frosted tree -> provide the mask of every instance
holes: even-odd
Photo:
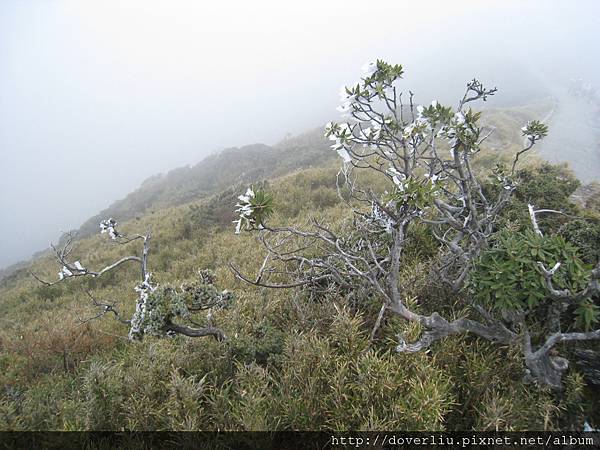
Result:
[[[469,107],[474,101],[485,101],[497,92],[475,79],[467,84],[465,93],[455,108],[433,101],[426,105],[415,105],[412,91],[407,98],[396,87],[403,74],[402,66],[379,61],[365,65],[360,80],[341,89],[339,110],[347,120],[326,124],[325,134],[342,160],[342,169],[338,175],[338,192],[352,212],[352,223],[340,231],[314,220],[308,229],[293,227],[270,227],[261,211],[271,210],[271,202],[257,206],[250,201],[263,192],[240,196],[238,230],[256,231],[266,251],[265,259],[256,276],[245,275],[232,264],[232,269],[238,278],[254,285],[273,288],[336,286],[347,292],[370,292],[382,301],[371,336],[375,337],[385,315],[394,314],[421,325],[423,332],[417,342],[407,342],[403,336],[398,336],[397,352],[416,352],[449,335],[468,332],[498,343],[522,346],[528,380],[560,388],[562,374],[566,369],[566,359],[551,354],[550,350],[560,341],[597,338],[600,332],[563,333],[555,329],[534,348],[526,323],[528,318],[524,310],[506,308],[500,312],[474,295],[463,295],[469,313],[456,319],[445,318],[439,312],[423,313],[420,306],[409,307],[400,273],[411,224],[420,223],[428,227],[441,245],[433,275],[454,291],[470,292],[469,277],[482,253],[489,248],[491,236],[495,233],[498,216],[508,203],[515,188],[515,171],[520,158],[547,134],[547,127],[539,121],[531,121],[521,129],[526,145],[515,156],[511,167],[496,166],[491,183],[484,184],[474,171],[472,160],[493,130],[479,126],[480,114]],[[585,290],[578,293],[558,291],[551,286],[553,271],[543,269],[551,296],[566,299],[585,297],[598,290],[598,271],[596,267]],[[387,187],[377,192],[370,183],[361,183],[361,172],[378,177]],[[528,270],[537,271],[534,262]]]
[[[233,299],[233,295],[227,291],[218,291],[214,285],[214,274],[206,270],[199,271],[197,280],[191,283],[184,283],[178,287],[157,284],[152,281],[152,274],[148,269],[149,244],[151,237],[151,233],[127,235],[118,231],[118,224],[114,219],[110,218],[100,223],[101,233],[106,234],[117,245],[123,246],[132,242],[140,242],[141,246],[140,254],[126,256],[98,270],[92,270],[78,260],[73,261],[71,255],[74,248],[74,235],[69,233],[64,245],[59,248],[51,246],[60,268],[57,280],[50,282],[44,280],[32,273],[35,278],[45,285],[50,286],[76,278],[85,277],[97,278],[109,272],[119,270],[126,263],[138,264],[140,271],[140,282],[134,286],[137,298],[134,312],[130,319],[125,319],[118,309],[116,301],[110,302],[99,301],[90,291],[86,292],[92,304],[99,312],[85,321],[96,319],[108,314],[112,315],[119,321],[129,326],[128,336],[132,340],[142,339],[144,335],[169,336],[179,334],[191,337],[212,336],[220,341],[225,338],[223,331],[214,325],[212,312],[217,309],[227,307]],[[207,314],[203,324],[199,323],[196,317],[200,313]]]

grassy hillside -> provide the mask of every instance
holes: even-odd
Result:
[[[147,337],[141,342],[127,341],[128,327],[108,316],[88,321],[98,313],[85,293],[90,289],[99,300],[114,301],[126,318],[132,315],[136,297],[137,269],[133,267],[95,279],[77,279],[50,287],[42,286],[23,269],[0,283],[0,429],[88,429],[183,430],[206,429],[258,430],[273,429],[407,429],[412,430],[493,429],[522,430],[579,427],[592,406],[582,374],[573,369],[567,377],[565,392],[559,395],[521,382],[523,372],[522,361],[515,352],[467,335],[447,338],[427,352],[401,355],[394,352],[398,332],[415,338],[421,330],[398,319],[389,318],[375,343],[368,342],[378,306],[367,301],[350,301],[334,292],[317,295],[301,290],[265,290],[240,283],[228,268],[230,261],[247,273],[253,273],[263,260],[254,235],[233,235],[232,212],[236,197],[247,183],[269,178],[266,188],[275,195],[274,224],[302,224],[314,216],[337,228],[350,216],[337,197],[334,181],[339,164],[318,134],[309,134],[274,147],[256,146],[223,152],[190,169],[181,169],[150,181],[106,212],[123,223],[123,232],[152,230],[149,265],[158,284],[193,281],[199,268],[215,271],[218,288],[232,291],[236,297],[232,307],[215,312],[214,320],[226,333],[228,340]],[[432,288],[428,281],[428,260],[423,254],[431,240],[417,228],[412,233],[411,257],[400,275],[412,285],[417,309],[443,303],[454,316],[453,299],[449,294]],[[138,250],[134,243],[118,247],[96,232],[101,215],[90,220],[82,229],[95,233],[78,241],[74,257],[96,268]],[[520,136],[504,137],[498,142],[491,141],[479,158],[480,172],[519,144]],[[57,266],[48,254],[34,260],[27,269],[46,279],[56,278]],[[501,130],[507,129],[505,112],[488,112],[486,117]]]
[[[334,159],[335,153],[328,151],[329,145],[322,135],[320,128],[283,141],[273,146],[257,144],[227,149],[210,156],[193,166],[177,168],[163,175],[156,175],[144,181],[140,187],[123,199],[118,201],[85,222],[79,230],[80,235],[87,236],[96,232],[100,221],[107,217],[119,217],[121,221],[129,220],[147,212],[200,199],[221,191],[233,185],[248,184],[259,180],[277,177],[297,169],[326,164]]]
[[[327,164],[336,158],[335,152],[328,151],[330,146],[323,137],[322,129],[318,128],[285,140],[273,146],[257,144],[228,149],[207,157],[193,166],[176,168],[165,174],[157,174],[144,181],[139,188],[87,220],[77,230],[79,238],[87,237],[96,233],[101,220],[110,217],[118,218],[122,222],[168,207],[179,205],[204,198],[229,188],[283,175],[298,169]],[[0,280],[26,268],[30,262],[22,261],[0,270]],[[34,254],[34,259],[47,253],[45,249]],[[63,235],[58,242],[63,243],[67,236]]]
[[[275,178],[299,169],[326,165],[337,159],[336,153],[330,149],[330,144],[323,136],[323,128],[318,128],[285,140],[273,146],[258,144],[228,149],[207,157],[193,166],[176,168],[165,174],[157,174],[144,181],[139,188],[84,222],[77,231],[79,237],[87,237],[96,233],[101,220],[110,217],[118,218],[121,223],[164,208],[183,204],[201,199],[230,188],[248,184],[264,179]],[[544,116],[552,106],[548,101],[539,101],[520,108],[502,109],[489,109],[484,112],[483,123],[496,129],[488,140],[487,148],[491,150],[487,155],[490,161],[496,160],[498,153],[511,153],[517,151],[521,142],[519,130],[523,123],[534,118]],[[20,262],[0,270],[0,280],[12,274],[26,269],[28,262]],[[33,257],[43,256],[47,250],[42,250]],[[64,242],[65,235],[58,242]]]

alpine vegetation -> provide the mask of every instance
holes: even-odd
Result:
[[[233,223],[236,223],[236,234],[240,234],[242,229],[250,230],[255,226],[260,228],[262,223],[268,216],[272,214],[273,208],[271,195],[263,191],[259,191],[255,192],[251,186],[245,194],[238,197],[239,202],[236,206],[236,212],[240,217]]]
[[[600,189],[583,186],[567,166],[541,161],[536,145],[550,133],[544,121],[534,120],[555,105],[546,102],[479,112],[472,106],[498,93],[477,80],[469,81],[455,104],[418,100],[412,92],[402,93],[403,66],[378,61],[366,64],[357,82],[341,88],[339,112],[345,117],[276,146],[247,146],[206,159],[193,171],[175,172],[157,184],[145,184],[121,206],[89,220],[102,232],[92,236],[69,234],[25,269],[0,281],[0,354],[0,429],[113,430],[578,430],[599,427],[594,389],[600,382],[598,362],[600,303]]]
[[[347,121],[327,123],[324,133],[343,162],[337,177],[338,195],[352,215],[347,225],[337,228],[315,218],[308,230],[290,226],[273,226],[266,220],[273,210],[271,195],[250,189],[240,199],[236,232],[256,231],[267,254],[256,276],[248,276],[233,264],[231,268],[241,281],[268,288],[305,288],[314,292],[334,291],[349,298],[359,292],[368,293],[365,297],[380,304],[370,336],[374,340],[388,315],[394,315],[417,325],[421,335],[414,341],[399,333],[396,352],[420,352],[448,335],[471,333],[498,344],[513,346],[521,352],[525,368],[524,380],[559,389],[569,362],[555,350],[559,342],[600,339],[600,330],[591,331],[597,316],[590,298],[600,291],[600,263],[592,270],[580,261],[572,247],[562,239],[543,236],[536,219],[537,214],[557,211],[539,210],[529,206],[532,231],[512,236],[501,227],[501,219],[519,183],[517,171],[520,158],[549,133],[546,125],[534,119],[521,128],[525,144],[508,165],[499,164],[488,175],[475,169],[474,160],[493,131],[479,124],[481,113],[473,110],[470,105],[496,94],[497,88],[487,88],[478,80],[472,79],[455,107],[437,102],[417,105],[413,92],[406,96],[397,88],[404,72],[403,67],[379,60],[365,65],[359,81],[342,89],[339,110]],[[425,230],[436,242],[429,278],[439,281],[440,289],[455,295],[455,305],[425,305],[410,296],[411,284],[401,276],[415,229]]]
[[[193,337],[212,336],[220,341],[226,337],[220,328],[214,326],[212,311],[229,305],[233,299],[233,295],[226,290],[219,292],[214,285],[215,278],[211,271],[205,270],[198,272],[198,281],[182,284],[179,288],[169,285],[158,285],[152,281],[152,274],[148,269],[149,244],[151,237],[151,233],[128,235],[117,231],[117,220],[110,218],[100,223],[101,234],[107,233],[112,241],[121,246],[134,242],[142,242],[141,255],[132,255],[126,256],[98,270],[92,270],[82,265],[80,261],[71,262],[70,256],[74,247],[74,235],[69,233],[64,245],[59,248],[52,246],[55,258],[61,268],[58,274],[58,280],[49,282],[32,273],[35,278],[46,286],[51,286],[69,279],[81,277],[96,278],[121,268],[123,264],[131,262],[139,265],[141,281],[134,287],[137,297],[134,314],[130,319],[124,319],[114,302],[99,301],[88,289],[87,294],[92,303],[98,310],[98,314],[90,319],[95,319],[111,313],[117,320],[130,327],[128,335],[130,340],[140,340],[146,335],[162,337],[178,334]],[[199,324],[193,314],[206,313],[205,324]]]

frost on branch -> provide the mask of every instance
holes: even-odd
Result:
[[[264,228],[264,221],[273,213],[273,207],[272,196],[262,190],[254,191],[252,187],[249,187],[245,194],[239,196],[236,206],[236,212],[239,217],[234,223],[236,224],[235,234],[239,234],[244,229],[250,231],[256,229],[260,229]]]
[[[111,218],[101,221],[100,225],[101,233],[108,233],[111,239],[115,240],[119,237],[119,233],[116,229],[117,223],[113,218]]]
[[[158,329],[154,327],[154,324],[147,324],[151,321],[149,317],[153,309],[153,305],[149,304],[149,296],[157,289],[151,282],[151,273],[146,273],[143,281],[133,289],[138,293],[139,297],[136,303],[136,308],[131,320],[131,325],[129,333],[129,338],[132,339],[141,338],[145,334],[158,334]]]
[[[562,374],[568,365],[566,359],[552,355],[558,342],[600,338],[600,330],[568,333],[555,326],[559,317],[575,302],[583,311],[581,317],[590,317],[594,313],[587,302],[589,295],[600,292],[600,266],[593,271],[589,280],[570,289],[561,289],[555,274],[541,265],[544,286],[537,275],[534,286],[540,293],[514,303],[516,296],[508,290],[504,294],[502,312],[489,303],[478,301],[464,289],[474,270],[482,270],[475,262],[496,242],[500,216],[516,187],[514,176],[519,157],[530,150],[549,130],[540,121],[531,121],[521,130],[526,138],[524,148],[514,155],[511,170],[500,165],[482,178],[473,167],[473,157],[481,151],[482,144],[493,131],[479,124],[480,114],[469,107],[471,102],[484,101],[496,93],[496,88],[488,89],[478,79],[469,82],[456,108],[436,101],[415,105],[413,92],[405,98],[397,86],[403,72],[402,67],[379,61],[365,65],[359,81],[343,88],[341,94],[343,122],[329,122],[324,133],[342,160],[342,176],[338,175],[338,193],[352,214],[352,220],[336,226],[314,220],[309,230],[288,226],[278,228],[261,226],[259,220],[246,226],[250,230],[257,229],[266,254],[257,274],[250,277],[231,265],[236,276],[247,283],[268,288],[307,288],[312,292],[337,292],[337,298],[354,298],[356,293],[367,293],[362,301],[377,301],[380,306],[370,337],[375,339],[387,313],[419,324],[423,334],[413,343],[400,336],[397,350],[403,352],[419,351],[452,334],[472,333],[489,341],[519,347],[529,379],[543,385],[560,388]],[[412,288],[401,275],[414,224],[427,230],[437,241],[430,277],[455,292],[462,291],[457,305],[446,305],[458,316],[446,318],[438,311],[425,311],[427,306],[406,297]],[[530,304],[535,307],[539,295],[564,300],[564,304],[554,310],[555,303],[548,303],[550,335],[529,333],[524,305]],[[366,171],[379,182],[361,183],[360,171]],[[497,268],[484,282],[493,284],[503,268]],[[536,264],[532,262],[527,270],[537,271]],[[250,199],[244,217],[250,217]]]
[[[544,124],[539,121],[535,120],[527,123],[527,125],[521,128],[523,136],[524,136],[532,143],[543,138],[543,137],[547,136],[548,131],[548,127]]]
[[[245,194],[239,196],[238,198],[239,202],[236,205],[236,211],[239,215],[239,219],[235,221],[236,225],[236,234],[240,234],[242,227],[244,227],[249,230],[254,225],[254,221],[252,215],[252,205],[249,200],[255,196],[255,194],[252,188],[248,188]]]
[[[58,274],[58,281],[47,282],[32,274],[39,281],[48,286],[73,278],[85,276],[99,277],[108,272],[116,270],[126,263],[133,262],[139,264],[141,271],[141,282],[136,285],[134,289],[137,295],[135,310],[130,320],[123,319],[116,306],[116,300],[108,303],[97,300],[88,290],[87,294],[93,305],[99,311],[97,315],[86,320],[94,319],[110,313],[115,315],[116,319],[130,327],[128,335],[130,339],[141,339],[144,335],[163,336],[171,336],[177,334],[193,337],[212,336],[220,340],[225,337],[222,331],[214,325],[212,311],[225,307],[233,300],[232,294],[226,291],[218,292],[213,285],[214,277],[210,272],[201,271],[197,282],[185,284],[178,289],[168,285],[160,286],[152,281],[152,274],[148,270],[148,261],[150,233],[127,235],[116,230],[117,222],[110,217],[100,223],[101,233],[107,233],[116,244],[123,245],[133,242],[140,242],[142,247],[139,255],[126,256],[99,270],[92,270],[86,267],[78,260],[71,262],[71,255],[74,243],[74,236],[70,234],[63,248],[52,247],[57,261],[61,268]],[[204,324],[197,324],[195,315],[202,311],[207,311],[207,317]],[[264,217],[264,213],[258,213],[252,210],[249,218],[255,219]]]
[[[154,286],[150,283],[149,276],[147,281],[137,286],[136,290],[140,295],[134,315],[131,320],[130,339],[140,339],[145,335],[150,335],[162,337],[167,336],[178,330],[179,326],[174,324],[176,320],[191,321],[193,314],[202,311],[207,311],[205,329],[212,328],[212,311],[228,307],[234,299],[233,295],[227,291],[218,291],[214,285],[214,275],[208,271],[201,271],[196,282],[182,284],[178,289],[170,285]],[[217,337],[222,338],[222,333]]]
[[[67,277],[73,276],[73,273],[65,266],[64,265],[59,273],[58,272],[59,277],[61,280]]]
[[[335,150],[345,163],[351,162],[351,158],[346,148],[349,142],[349,139],[352,134],[352,128],[347,123],[337,124],[330,123],[326,125],[326,135],[330,140],[335,142],[330,147]]]

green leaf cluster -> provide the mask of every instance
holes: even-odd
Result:
[[[382,60],[377,60],[376,62],[377,70],[370,76],[365,78],[365,85],[374,87],[376,88],[379,84],[390,85],[404,74],[403,66],[399,64],[390,64]]]
[[[139,325],[136,332],[132,332],[132,337],[140,339],[145,335],[162,336],[166,335],[165,326],[177,317],[188,319],[190,314],[181,294],[177,289],[170,285],[164,285],[157,288],[149,294],[142,307],[144,312],[139,315]]]
[[[586,285],[589,268],[579,258],[577,248],[566,242],[561,236],[540,236],[530,230],[520,233],[516,233],[505,230],[497,233],[494,245],[482,254],[475,263],[473,272],[470,277],[469,284],[478,302],[494,309],[502,311],[520,311],[533,310],[551,300],[541,271],[537,263],[541,262],[545,267],[550,268],[560,261],[561,265],[552,278],[555,289],[580,290]]]
[[[480,128],[478,125],[478,121],[481,115],[481,112],[476,112],[470,109],[464,114],[464,121],[458,121],[454,120],[452,131],[454,131],[454,136],[449,133],[450,137],[455,137],[462,145],[462,149],[472,151],[477,150],[480,136]]]
[[[272,194],[267,192],[263,190],[256,190],[254,196],[249,199],[250,204],[252,212],[250,216],[254,223],[260,225],[264,224],[266,219],[272,215],[274,210],[273,198]]]
[[[404,181],[401,186],[396,186],[392,192],[383,197],[385,202],[391,201],[395,203],[397,208],[407,207],[422,210],[430,206],[434,197],[438,194],[439,189],[431,179],[427,178],[417,178],[411,177]]]
[[[423,108],[420,114],[430,122],[432,126],[443,125],[447,125],[451,120],[454,116],[454,113],[452,107],[446,107],[439,103],[435,102],[428,106]]]
[[[522,132],[523,136],[528,136],[530,140],[534,141],[542,138],[548,135],[548,126],[537,120],[529,121],[526,126],[522,128]]]

